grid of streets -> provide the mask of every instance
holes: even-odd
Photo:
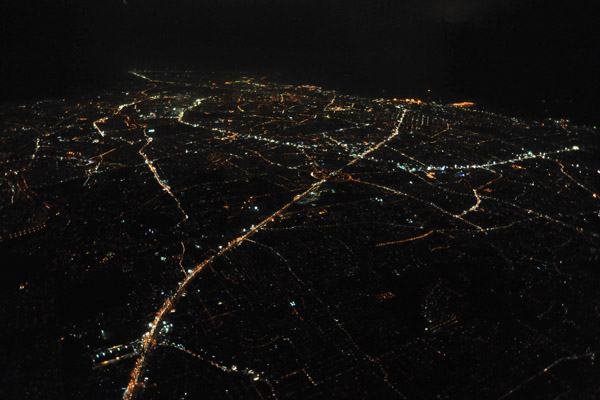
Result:
[[[28,267],[9,290],[5,307],[15,310],[13,340],[32,350],[15,350],[8,367],[16,371],[27,369],[40,352],[47,352],[32,370],[37,384],[29,388],[31,393],[54,393],[56,380],[70,396],[98,393],[104,398],[196,398],[201,395],[223,398],[467,398],[516,398],[532,393],[552,393],[574,398],[599,394],[595,356],[599,347],[600,307],[597,270],[600,218],[598,136],[593,129],[575,126],[564,120],[525,121],[471,108],[471,103],[443,105],[412,99],[374,99],[347,95],[317,87],[277,84],[265,78],[236,78],[190,71],[135,71],[118,87],[86,98],[44,101],[19,106],[3,105],[0,141],[0,244],[3,254],[19,254],[42,267]],[[63,359],[86,366],[73,374],[50,360]]]

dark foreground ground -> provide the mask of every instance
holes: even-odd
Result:
[[[379,96],[360,97],[309,86],[280,84],[264,77],[188,72],[135,71],[112,88],[57,100],[5,104],[0,111],[0,257],[2,261],[2,399],[210,398],[308,398],[506,399],[529,398],[594,399],[599,395],[597,354],[600,348],[599,230],[600,226],[598,132],[557,119],[519,119],[458,105]]]

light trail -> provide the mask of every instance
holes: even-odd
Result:
[[[419,168],[403,165],[394,160],[383,160],[372,157],[369,157],[368,160],[378,163],[386,163],[395,164],[400,169],[410,172],[432,172],[454,170],[464,170],[477,169],[490,170],[491,167],[508,164],[512,164],[531,159],[545,159],[549,156],[569,152],[580,150],[579,146],[572,146],[545,152],[534,153],[530,152],[519,154],[510,159],[493,161],[481,164],[457,165],[434,165],[424,166]],[[417,162],[424,165],[421,161],[415,160]]]
[[[98,171],[103,162],[103,157],[106,155],[111,153],[117,149],[115,148],[98,155],[90,157],[88,161],[89,163],[93,163],[93,159],[97,158],[101,159],[96,163],[96,165],[94,169],[89,171],[88,174],[87,178],[84,182],[82,186],[86,186],[91,177],[93,173],[98,173]]]
[[[97,120],[92,123],[92,124],[94,127],[99,133],[103,138],[105,136],[105,132],[100,129],[97,124],[98,122],[103,123],[107,120],[104,118]]]
[[[359,183],[376,187],[400,196],[407,197],[428,205],[434,208],[443,213],[459,220],[475,228],[479,231],[484,231],[485,229],[480,226],[473,223],[469,221],[464,219],[462,216],[453,214],[438,205],[434,203],[428,202],[415,196],[409,194],[386,186],[366,181],[364,181],[354,178],[352,178],[349,180]]]
[[[176,85],[190,87],[204,87],[208,85],[195,85],[188,83],[184,82],[166,81],[157,79],[153,79],[143,74],[136,71],[129,71],[129,73],[135,76],[150,82],[155,83],[159,83],[172,85]]]
[[[0,236],[0,243],[4,242],[3,241],[15,239],[20,237],[34,233],[43,229],[47,226],[46,222],[41,223],[41,224],[23,229],[17,232],[14,232],[10,234],[4,236]]]
[[[337,94],[335,94],[329,103],[324,107],[324,111],[328,111],[331,108],[335,101],[337,97]]]
[[[321,149],[321,146],[316,144],[312,145],[302,144],[289,142],[285,142],[257,135],[245,134],[221,128],[213,127],[208,127],[201,124],[196,124],[185,121],[183,117],[184,112],[183,111],[177,121],[183,124],[197,128],[204,128],[225,135],[225,139],[235,140],[237,138],[252,139],[269,143],[281,146],[288,146],[293,147],[297,149]]]
[[[90,157],[90,159],[92,159],[97,158],[97,157],[102,159],[105,155],[109,154],[116,150],[116,148],[111,149],[101,154],[94,156]]]
[[[550,216],[526,207],[498,198],[490,196],[483,196],[482,194],[481,199],[495,201],[502,204],[509,205],[528,214],[532,214],[536,216],[536,218],[545,219],[549,221],[570,229],[572,229],[578,232],[587,234],[592,236],[597,237],[596,233],[584,231],[584,229],[564,222]],[[482,231],[490,231],[498,229],[497,227],[483,228]],[[509,226],[522,221],[515,221],[506,226]]]
[[[399,244],[417,240],[424,238],[430,235],[436,231],[434,230],[430,230],[430,231],[424,234],[417,236],[401,240],[381,243],[376,245],[376,247],[380,247],[385,246]]]
[[[289,208],[300,200],[309,195],[321,186],[329,179],[339,174],[342,170],[375,151],[398,135],[400,127],[406,114],[405,110],[392,134],[374,146],[370,148],[341,168],[328,174],[320,180],[316,182],[303,192],[297,195],[290,201],[270,216],[251,228],[245,233],[232,240],[217,253],[206,259],[195,267],[178,285],[173,295],[164,302],[157,312],[153,321],[150,325],[150,330],[144,334],[140,351],[140,355],[132,372],[131,377],[123,396],[123,400],[129,400],[133,398],[135,389],[140,385],[140,378],[145,367],[147,358],[150,354],[152,349],[157,343],[157,330],[165,315],[170,312],[174,304],[181,296],[189,284],[205,267],[213,262],[216,258],[220,257],[250,238],[257,232],[264,227],[273,222]],[[147,157],[143,152],[143,149],[152,142],[150,137],[145,146],[140,149],[140,153],[145,159],[151,170],[156,171]],[[159,177],[155,174],[156,179],[164,188],[170,192],[170,189],[161,181]]]
[[[152,79],[147,76],[140,73],[136,71],[129,71],[129,73],[135,76],[148,81],[155,83],[164,83],[161,81]]]
[[[185,257],[185,254],[186,250],[185,245],[183,241],[180,242],[180,243],[182,247],[182,251],[178,258],[180,268],[184,274],[184,276],[188,274],[187,273],[184,268],[183,266],[183,262]]]
[[[34,160],[40,148],[40,140],[42,140],[38,137],[36,140],[36,146],[32,155],[31,158],[32,162]],[[30,165],[31,167],[31,162]]]
[[[162,187],[164,191],[168,193],[171,198],[175,201],[179,210],[184,216],[183,220],[178,223],[177,226],[189,218],[188,214],[184,210],[179,199],[172,193],[170,186],[165,183],[160,177],[156,169],[153,164],[153,161],[147,157],[143,150],[153,142],[153,138],[147,135],[145,127],[144,130],[144,134],[147,138],[147,142],[140,149],[138,153],[144,158],[146,164],[149,168],[153,174],[156,181]]]
[[[555,160],[558,164],[560,167],[561,173],[567,177],[575,183],[580,187],[591,194],[594,199],[600,199],[600,196],[596,193],[578,181],[565,171],[565,166],[559,160]]]
[[[256,155],[268,163],[272,165],[273,165],[291,170],[298,170],[300,166],[287,166],[276,162],[269,159],[260,153],[259,151],[253,150],[249,148],[243,148],[243,149]]]
[[[571,356],[566,356],[559,359],[553,362],[543,369],[537,373],[531,376],[526,380],[498,398],[498,400],[504,399],[510,396],[517,391],[536,378],[546,373],[557,365],[565,361],[583,359],[587,358],[592,359],[592,364],[596,353],[586,353],[581,355]]]
[[[252,381],[258,381],[263,382],[270,387],[273,398],[277,399],[276,393],[273,386],[268,378],[263,377],[261,373],[258,373],[252,369],[247,368],[241,369],[237,366],[233,365],[230,367],[215,362],[189,350],[182,345],[171,342],[162,342],[157,344],[157,346],[168,347],[183,352],[204,362],[206,362],[212,366],[217,368],[226,373],[235,373],[244,375],[252,379]]]
[[[462,217],[467,214],[469,213],[477,210],[481,202],[481,199],[477,191],[477,189],[472,189],[474,194],[476,198],[476,204],[467,210],[466,210],[459,214],[455,215],[457,217]]]

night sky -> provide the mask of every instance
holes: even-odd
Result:
[[[268,74],[284,81],[302,81],[364,95],[421,96],[430,88],[434,99],[479,101],[500,110],[537,116],[569,117],[582,122],[597,121],[600,56],[593,2],[536,0],[380,0],[286,0],[278,1],[256,0],[171,0],[94,0],[22,1],[3,2],[0,12],[2,16],[2,98],[8,99],[62,96],[93,88],[103,88],[115,81],[130,67],[170,67],[194,69],[209,69]]]

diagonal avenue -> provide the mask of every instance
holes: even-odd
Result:
[[[238,237],[232,240],[217,253],[206,259],[194,267],[178,285],[173,295],[164,302],[156,313],[149,331],[145,333],[142,340],[142,344],[136,364],[131,373],[130,380],[126,389],[123,395],[123,400],[129,400],[135,397],[137,387],[140,386],[140,381],[142,377],[142,372],[146,365],[148,357],[157,343],[158,328],[164,317],[171,309],[184,292],[189,283],[208,265],[212,263],[216,258],[220,257],[253,236],[256,233],[264,227],[273,222],[280,216],[290,207],[320,187],[330,179],[338,175],[341,171],[379,149],[379,148],[393,139],[398,135],[407,110],[404,110],[397,123],[392,133],[384,139],[362,152],[341,168],[326,174],[323,178],[313,184],[303,192],[297,195],[289,202],[284,205],[274,213]]]

